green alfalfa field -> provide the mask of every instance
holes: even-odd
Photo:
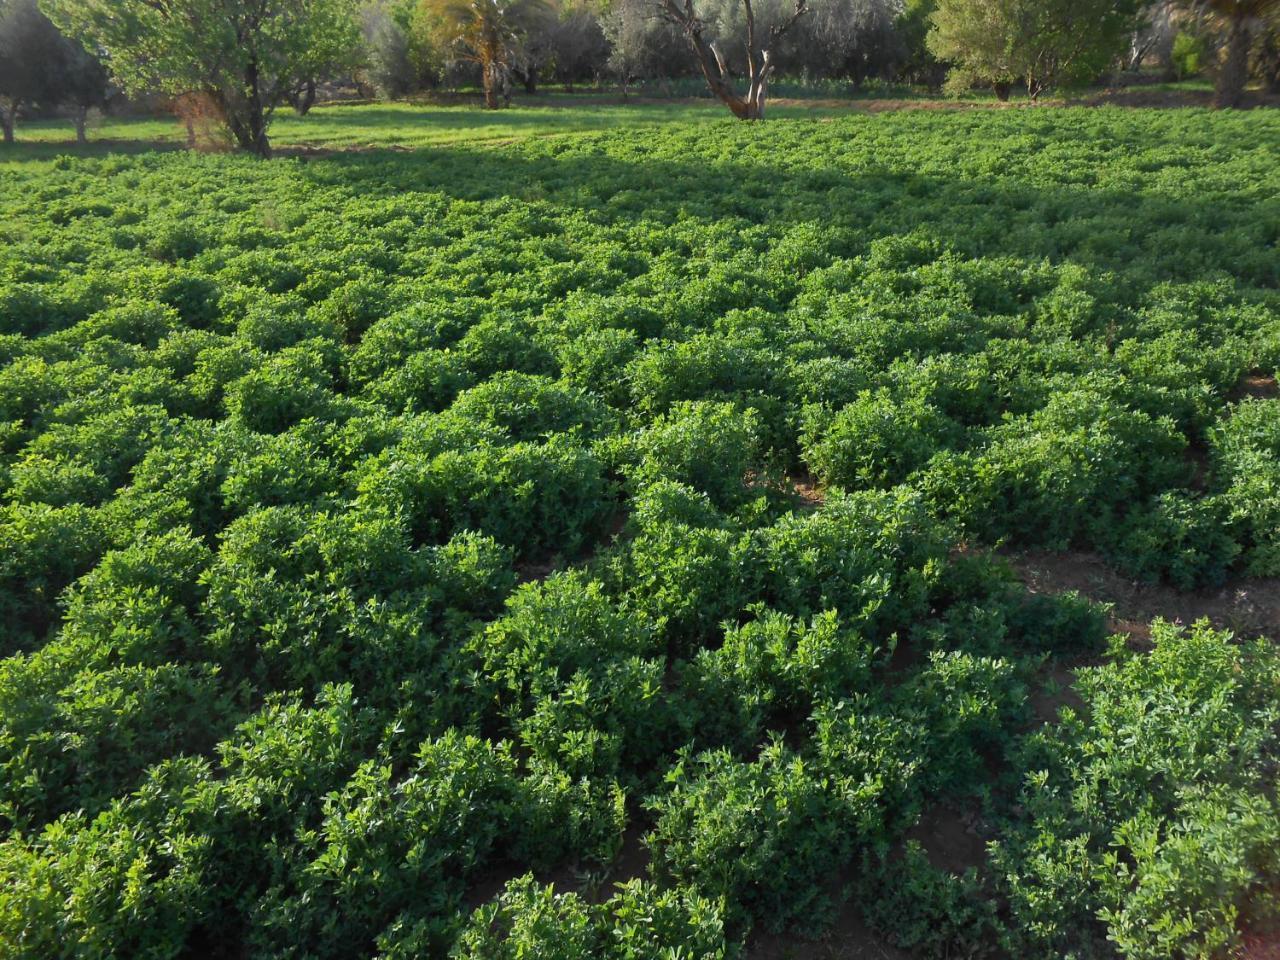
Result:
[[[1280,182],[1278,114],[1101,108],[864,112],[793,107],[761,125],[738,124],[706,105],[576,105],[557,110],[377,105],[327,108],[278,124],[276,160],[186,153],[169,121],[112,122],[81,152],[51,125],[0,155],[0,925],[0,955],[17,958],[688,958],[814,956],[1212,957],[1267,942],[1280,880],[1280,655],[1275,647],[1280,567]],[[1055,590],[1027,572],[1027,559],[1079,573]],[[1103,581],[1166,605],[1108,608]]]

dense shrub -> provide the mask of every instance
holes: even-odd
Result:
[[[1250,893],[1273,883],[1279,866],[1272,843],[1278,816],[1266,771],[1276,756],[1278,728],[1273,690],[1280,677],[1280,660],[1266,641],[1241,646],[1202,623],[1187,631],[1157,621],[1150,655],[1122,655],[1115,663],[1079,672],[1077,686],[1088,713],[1066,713],[1060,723],[1028,738],[1017,761],[1026,778],[1019,800],[1023,808],[992,852],[998,877],[1013,914],[1005,941],[1011,950],[1037,952],[1111,940],[1132,956],[1208,956],[1231,947],[1238,937],[1237,912]]]
[[[916,396],[899,402],[885,393],[865,393],[833,414],[817,408],[806,411],[806,425],[801,440],[806,462],[825,483],[847,489],[891,486],[907,479],[912,473],[926,464],[931,457],[954,433],[954,426],[949,419],[929,403]]]
[[[1146,495],[1165,490],[1189,478],[1182,456],[1186,441],[1169,420],[1156,420],[1089,391],[1055,394],[1041,411],[991,429],[986,447],[967,456],[935,460],[927,484],[935,489],[939,508],[954,513],[974,533],[990,540],[1013,536],[1028,543],[1065,547],[1078,537],[1105,538],[1109,525],[1121,518],[1126,507]]]
[[[794,922],[814,924],[830,905],[823,888],[825,879],[848,853],[851,838],[838,818],[836,801],[803,759],[776,743],[766,747],[757,761],[744,762],[723,751],[682,758],[670,773],[671,792],[651,801],[657,824],[645,840],[653,853],[655,877],[689,885],[711,899],[726,898],[731,906],[729,920],[740,923],[757,921],[776,931]]]
[[[1210,441],[1218,486],[1231,523],[1241,531],[1245,568],[1254,575],[1273,576],[1280,572],[1280,540],[1277,536],[1280,522],[1280,409],[1274,400],[1254,400],[1241,403],[1211,431]]]
[[[300,950],[327,955],[369,953],[380,932],[407,910],[426,916],[446,914],[464,890],[464,881],[488,860],[497,844],[518,838],[519,784],[510,750],[451,732],[439,739],[421,744],[409,769],[397,775],[390,765],[372,760],[360,766],[346,786],[326,799],[324,820],[292,865],[287,884],[270,892],[256,911],[254,938],[267,950]]]
[[[1114,530],[1107,554],[1116,566],[1139,579],[1149,582],[1165,580],[1181,589],[1221,586],[1242,548],[1233,536],[1228,505],[1221,496],[1192,498],[1176,490],[1157,497],[1148,507],[1133,510]]]
[[[636,462],[629,472],[637,486],[642,487],[659,480],[676,481],[707,495],[716,506],[728,510],[741,503],[750,494],[746,484],[748,471],[759,462],[759,436],[758,417],[753,409],[741,410],[728,403],[678,402],[664,415],[659,416],[634,442]]]
[[[757,743],[763,732],[808,716],[817,702],[850,696],[865,689],[870,680],[872,649],[854,632],[842,630],[839,619],[832,611],[818,615],[809,624],[761,607],[752,609],[756,619],[727,631],[719,649],[700,651],[683,676],[699,715],[698,736],[742,746]]]
[[[639,881],[629,882],[605,903],[593,906],[571,893],[558,895],[552,886],[541,886],[530,876],[511,881],[496,900],[477,909],[460,937],[455,955],[461,960],[512,960],[531,955],[552,960],[640,960],[665,956],[686,956],[693,960],[722,960],[727,954],[721,909],[715,902],[684,889],[667,890]],[[415,955],[401,940],[386,951],[388,959]]]

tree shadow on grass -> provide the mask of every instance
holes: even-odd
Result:
[[[449,146],[406,153],[391,151],[340,152],[299,161],[300,175],[315,185],[360,197],[441,194],[462,201],[510,200],[586,216],[603,225],[625,227],[693,220],[779,234],[802,223],[820,234],[833,256],[861,255],[872,239],[913,234],[965,257],[1011,257],[1027,263],[1043,260],[1141,277],[1145,283],[1231,278],[1246,286],[1269,289],[1280,285],[1280,191],[1258,184],[1205,183],[1199,194],[1176,194],[1154,185],[1144,189],[1030,180],[1018,171],[990,170],[983,176],[923,174],[906,157],[852,170],[840,169],[838,154],[814,157],[811,162],[784,163],[762,151],[758,157],[708,149],[705,159],[647,150],[643,137],[635,137],[630,152],[612,153],[606,137],[553,141],[500,150]],[[744,235],[744,248],[762,242]]]

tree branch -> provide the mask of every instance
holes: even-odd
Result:
[[[807,0],[796,0],[793,11],[787,20],[779,25],[771,26],[769,34],[770,48],[780,38],[787,33],[802,16],[809,11]]]

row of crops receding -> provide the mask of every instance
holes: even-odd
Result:
[[[1280,574],[1280,406],[1266,388],[1280,362],[1280,171],[1272,116],[1082,110],[885,116],[747,127],[708,122],[495,147],[276,160],[160,153],[10,165],[0,185],[0,827],[0,953],[13,957],[713,958],[735,956],[757,931],[820,935],[844,899],[884,940],[927,956],[1213,956],[1271,916],[1280,873],[1280,655],[1269,642],[1158,622],[1144,651],[1108,639],[1105,612],[1077,595],[1030,594],[991,549],[1002,544],[1095,550],[1128,577],[1187,589]],[[912,829],[941,810],[965,816],[988,847],[967,873],[935,863]],[[1078,666],[1072,703],[1047,723],[1034,709],[1047,677]]]

